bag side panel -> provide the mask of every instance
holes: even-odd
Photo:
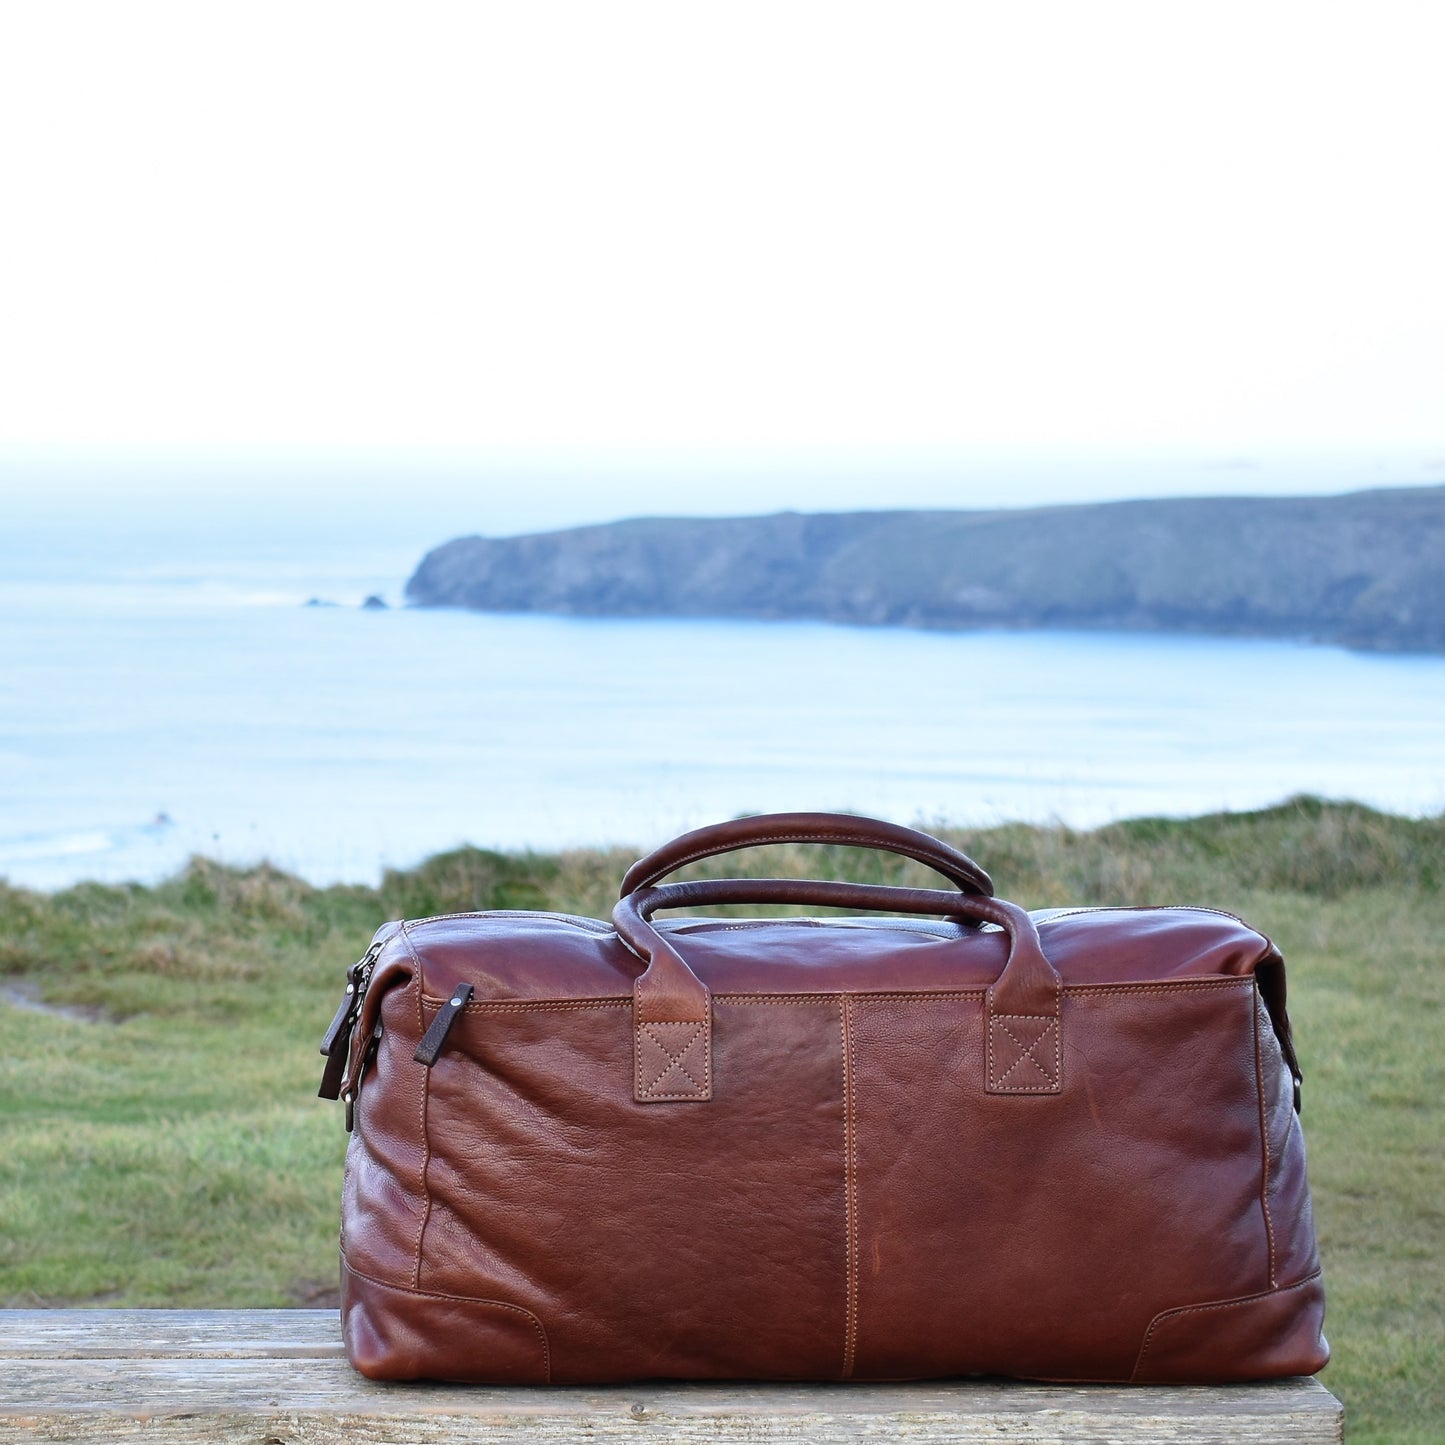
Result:
[[[851,1032],[857,1209],[857,1376],[895,1378],[987,1373],[1049,1379],[1128,1380],[1154,1315],[1183,1301],[1244,1295],[1269,1288],[1269,1252],[1261,1199],[1263,1176],[1251,979],[1064,990],[1063,1093],[1034,1097],[985,1094],[982,1001],[941,998],[853,999]]]
[[[579,1383],[654,1377],[837,1378],[843,1366],[846,1290],[842,1018],[837,997],[715,998],[713,1100],[639,1105],[634,1099],[632,1001],[467,1007],[431,1074],[428,1109],[430,1214],[423,1247],[420,1287],[437,1293],[495,1297],[522,1306],[540,1318],[550,1340],[552,1380]],[[484,1363],[462,1378],[498,1379]]]

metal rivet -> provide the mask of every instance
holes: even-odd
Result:
[[[453,997],[450,1002],[452,1007],[461,1007],[463,1000],[459,997]]]

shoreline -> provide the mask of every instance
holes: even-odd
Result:
[[[1115,846],[1126,855],[1139,837],[1206,838],[1279,827],[1332,828],[1341,834],[1418,834],[1422,841],[1433,837],[1440,843],[1442,882],[1445,878],[1445,810],[1407,813],[1378,809],[1356,800],[1297,793],[1265,807],[1178,815],[1142,814],[1085,827],[1014,820],[971,827],[944,822],[912,820],[906,825],[938,836],[967,851],[1002,847],[1012,855],[1023,841],[1039,852],[1091,844],[1105,851]],[[640,845],[613,843],[552,849],[483,847],[467,843],[433,852],[407,867],[384,867],[377,881],[338,881],[318,884],[267,859],[237,863],[195,853],[177,869],[159,879],[111,881],[84,878],[48,889],[12,883],[0,869],[0,894],[57,900],[74,893],[99,892],[130,896],[159,893],[179,887],[196,874],[266,882],[314,895],[335,894],[353,897],[384,894],[407,880],[423,879],[452,868],[468,871],[481,867],[499,875],[532,880],[554,878],[573,871],[598,872],[614,867],[618,874],[649,849]],[[793,844],[753,856],[783,855],[792,869],[810,855]],[[825,846],[814,855],[836,864],[849,850]],[[707,876],[726,876],[727,869],[711,862],[700,869]]]

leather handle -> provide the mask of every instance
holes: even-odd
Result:
[[[807,904],[965,918],[995,923],[1008,935],[1009,950],[1004,969],[985,993],[986,1036],[985,1091],[991,1094],[1043,1095],[1061,1093],[1063,1052],[1062,981],[1044,953],[1036,926],[1026,910],[1005,900],[963,893],[814,880],[768,879],[721,879],[642,888],[621,897],[611,915],[621,940],[648,965],[634,984],[634,1097],[640,1102],[712,1098],[711,995],[674,946],[649,920],[658,909],[729,903]]]
[[[992,896],[995,888],[987,872],[966,855],[926,833],[884,821],[847,814],[797,812],[758,815],[701,828],[682,835],[639,859],[627,872],[620,887],[622,897],[661,881],[670,873],[694,861],[757,845],[811,842],[860,847],[898,854],[933,868],[966,894]]]

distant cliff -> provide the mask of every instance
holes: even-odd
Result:
[[[718,519],[646,518],[526,536],[454,539],[428,553],[406,585],[407,598],[416,605],[603,616],[794,618],[931,628],[1090,628],[1298,637],[1368,649],[1445,651],[1445,486],[1299,498],[1189,498],[991,511],[911,511],[778,515]]]

